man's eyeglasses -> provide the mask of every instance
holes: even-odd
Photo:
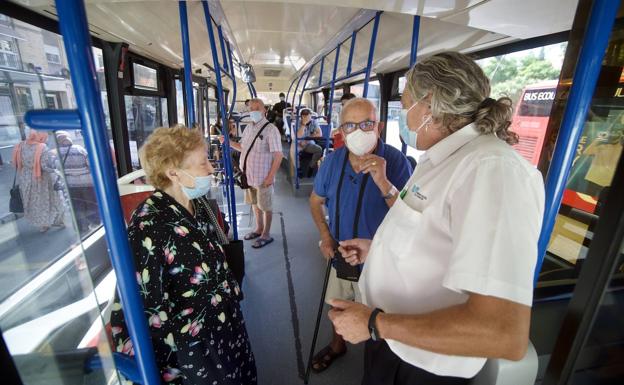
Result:
[[[344,132],[348,134],[353,132],[358,128],[362,130],[363,131],[371,131],[374,129],[376,122],[371,120],[367,120],[362,122],[357,123],[349,122],[344,123],[338,127],[345,131]]]

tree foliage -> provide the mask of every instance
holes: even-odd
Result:
[[[536,54],[532,53],[521,58],[515,58],[504,55],[488,61],[482,66],[485,73],[491,80],[491,95],[495,98],[506,96],[510,97],[514,102],[517,102],[524,87],[530,84],[550,80],[558,80],[560,70],[553,67],[550,61],[544,59],[544,53],[541,51]]]

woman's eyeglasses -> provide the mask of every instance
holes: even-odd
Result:
[[[348,134],[353,132],[358,128],[362,130],[363,131],[371,131],[374,129],[376,122],[371,120],[367,120],[362,122],[357,123],[349,122],[344,123],[338,127],[345,131],[344,132]]]

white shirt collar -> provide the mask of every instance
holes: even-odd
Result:
[[[426,159],[430,160],[434,166],[438,164],[447,158],[456,151],[468,143],[477,138],[480,134],[477,130],[474,123],[470,123],[454,133],[443,139],[428,149],[421,159],[421,162]]]

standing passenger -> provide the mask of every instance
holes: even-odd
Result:
[[[245,236],[245,240],[257,239],[251,247],[256,248],[261,248],[273,241],[270,232],[272,220],[272,206],[273,184],[283,156],[279,130],[265,118],[264,102],[260,99],[251,99],[250,104],[250,117],[254,124],[243,132],[240,143],[230,141],[231,148],[241,152],[240,165],[241,169],[245,168],[247,180],[250,188],[245,191],[245,202],[252,205],[256,221],[256,229]]]
[[[350,239],[356,236],[371,240],[398,192],[397,188],[402,188],[412,171],[407,158],[398,150],[382,142],[379,138],[379,132],[375,106],[368,99],[358,98],[349,102],[341,112],[341,123],[340,130],[346,138],[346,148],[341,148],[330,154],[322,164],[315,179],[314,189],[310,197],[310,207],[312,215],[320,233],[320,244],[321,254],[328,259],[333,257],[339,241]],[[357,282],[339,279],[335,267],[332,267],[325,301],[335,298],[360,301],[360,297]],[[312,369],[319,373],[330,366],[333,360],[346,352],[346,345],[342,337],[334,331],[331,343],[317,353],[313,360]],[[328,208],[329,224],[325,222],[324,206]]]
[[[224,234],[218,232],[219,226],[217,218],[201,198],[209,191],[214,170],[206,156],[207,151],[201,132],[180,126],[173,128],[159,128],[150,135],[140,151],[140,159],[149,181],[157,190],[138,207],[132,216],[128,230],[139,285],[157,364],[160,370],[162,383],[186,385],[210,385],[214,384],[245,385],[256,385],[256,367],[239,302],[239,286],[227,264],[221,246],[226,239]],[[122,308],[116,298],[111,316],[112,334],[115,350],[120,353],[132,354],[133,349]]]
[[[24,207],[24,217],[42,233],[48,231],[51,226],[64,227],[63,215],[64,207],[59,192],[53,188],[58,175],[55,168],[54,159],[46,144],[49,135],[44,132],[40,133],[31,129],[27,140],[16,145],[13,154],[13,161],[18,173],[17,180]]]
[[[517,142],[517,135],[508,130],[512,114],[511,99],[490,99],[490,81],[475,62],[463,54],[448,52],[435,55],[417,64],[408,72],[406,90],[402,96],[401,137],[409,145],[424,152],[414,173],[390,210],[372,241],[359,239],[342,242],[340,249],[348,263],[357,264],[366,261],[359,284],[364,305],[340,300],[331,301],[330,317],[338,333],[351,343],[366,342],[363,385],[438,384],[465,384],[481,370],[487,357],[520,360],[527,350],[533,290],[533,279],[544,206],[543,177],[509,145]]]

